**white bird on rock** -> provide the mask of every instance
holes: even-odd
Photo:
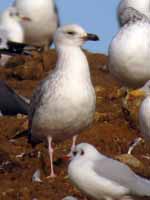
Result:
[[[125,9],[129,7],[136,9],[138,11],[146,16],[150,19],[150,0],[121,0],[118,6],[118,11],[117,9],[118,15],[118,19],[121,26],[124,25],[124,20],[126,19],[122,18],[122,14],[124,10]]]
[[[58,13],[54,0],[15,0],[14,4],[13,4],[21,14],[26,16],[30,18],[31,19],[31,23],[22,22],[22,25],[24,29],[25,33],[25,43],[32,45],[44,47],[45,50],[47,50],[52,42],[53,38],[53,35],[59,25],[59,18]]]
[[[56,47],[57,55],[58,59],[54,71],[47,76],[41,83],[37,88],[34,93],[31,102],[31,112],[29,117],[30,121],[29,124],[30,132],[30,140],[33,142],[37,140],[47,140],[51,164],[51,177],[55,176],[53,169],[53,150],[51,145],[52,141],[57,142],[63,141],[74,136],[73,144],[72,148],[74,148],[76,136],[84,129],[88,127],[92,123],[94,116],[96,100],[95,93],[91,80],[90,76],[89,65],[86,57],[81,47],[87,40],[91,40],[95,41],[99,39],[96,35],[92,34],[88,34],[83,28],[78,25],[72,24],[74,25],[66,25],[62,27],[58,28],[54,36],[54,42]]]
[[[150,22],[147,17],[132,8],[128,8],[124,10],[123,15],[127,17],[126,18],[127,23],[123,26],[113,39],[109,47],[109,69],[113,76],[118,79],[121,83],[128,87],[139,87],[143,85],[150,77],[150,36],[149,38],[150,32]]]
[[[72,153],[71,161],[68,169],[69,177],[74,184],[78,187],[78,189],[85,193],[86,195],[98,200],[104,199],[109,200],[117,199],[128,196],[128,199],[131,195],[144,196],[150,196],[150,181],[143,178],[137,175],[126,165],[120,162],[107,157],[97,151],[92,145],[86,143],[82,143],[77,145]]]

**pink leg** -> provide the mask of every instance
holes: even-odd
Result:
[[[71,148],[71,152],[72,151],[75,149],[76,143],[76,142],[78,135],[74,135],[76,136],[73,136],[73,140]]]
[[[52,146],[52,138],[48,136],[48,148],[50,159],[51,173],[49,177],[50,178],[56,177],[55,172],[54,174],[53,163],[53,151],[54,153]]]
[[[65,156],[62,158],[65,160],[69,160],[72,155],[72,153],[74,150],[76,145],[76,141],[78,136],[76,135],[72,137],[74,138],[73,139],[71,149],[69,153]]]

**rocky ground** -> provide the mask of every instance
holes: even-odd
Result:
[[[56,179],[45,179],[49,174],[49,159],[47,150],[43,144],[39,145],[34,152],[33,152],[31,147],[26,138],[22,138],[15,140],[11,140],[12,137],[21,131],[27,129],[28,124],[28,120],[26,116],[18,115],[13,117],[7,116],[0,117],[0,200],[31,200],[35,199],[40,200],[60,200],[64,197],[70,195],[75,196],[82,200],[85,196],[76,189],[69,180],[67,174],[67,164],[61,160],[62,156],[68,153],[71,143],[71,139],[60,144],[55,144],[55,167],[57,175]],[[124,92],[120,89],[120,85],[114,80],[106,69],[107,61],[107,57],[104,55],[86,52],[90,65],[93,83],[94,84],[97,96],[97,107],[95,115],[95,119],[93,125],[82,133],[77,142],[87,142],[92,144],[104,154],[114,158],[119,159],[131,166],[134,171],[139,174],[150,179],[150,163],[148,146],[143,142],[134,149],[133,156],[126,155],[128,148],[133,140],[135,138],[140,135],[138,128],[137,115],[138,107],[140,100],[128,100],[128,109],[124,107],[123,100]],[[54,50],[51,50],[44,54],[40,54],[33,52],[33,57],[22,57],[18,56],[13,58],[8,65],[8,67],[0,68],[0,79],[4,80],[20,94],[30,98],[33,90],[39,81],[45,77],[49,70],[54,68],[56,60],[56,55]],[[32,181],[32,176],[37,169],[40,169],[42,182],[40,183]],[[38,159],[38,151],[41,151],[41,157]]]

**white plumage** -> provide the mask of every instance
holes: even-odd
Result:
[[[97,35],[87,34],[84,29],[77,25],[67,25],[58,29],[55,34],[54,39],[55,44],[58,57],[55,69],[52,73],[50,73],[37,89],[34,94],[31,103],[30,125],[32,141],[37,140],[35,139],[42,140],[48,139],[49,145],[49,152],[53,151],[52,150],[51,145],[52,140],[57,142],[62,141],[78,134],[92,123],[94,115],[96,99],[94,89],[91,81],[88,62],[86,57],[84,53],[81,48],[82,44],[87,40],[98,40]]]
[[[57,28],[59,23],[58,15],[54,1],[55,0],[16,0],[13,5],[14,5],[21,14],[26,16],[30,18],[32,20],[28,23],[29,22],[22,22],[22,25],[24,29],[25,33],[25,42],[28,44],[40,46],[45,47],[45,49],[49,47],[49,46],[52,42],[53,38],[53,35]]]
[[[121,82],[125,85],[129,87],[138,87],[142,85],[148,80],[149,80],[150,74],[150,61],[149,57],[150,53],[150,23],[148,19],[143,15],[142,15],[137,11],[131,8],[128,8],[124,10],[124,15],[125,15],[129,17],[128,22],[127,24],[123,26],[113,39],[110,45],[109,50],[109,69],[112,74]]]
[[[5,40],[5,44],[7,39],[7,41],[9,40],[14,42],[18,42],[20,43],[24,42],[24,32],[23,28],[20,23],[22,19],[17,10],[13,7],[10,7],[6,9],[6,10],[1,13],[0,18],[0,32],[4,33],[5,31],[5,37],[3,36],[2,40]],[[8,61],[11,57],[12,56],[5,55],[1,55],[0,64],[0,66],[5,66]]]
[[[147,180],[138,176],[126,165],[120,162],[107,157],[98,152],[92,145],[86,143],[82,143],[77,145],[72,154],[71,161],[68,168],[69,177],[76,186],[83,192],[88,196],[92,197],[97,200],[106,199],[117,199],[125,196],[132,195],[146,196],[150,196],[150,181]]]
[[[121,16],[123,12],[123,10],[129,7],[136,9],[136,10],[145,15],[150,19],[150,0],[121,0],[118,6],[118,18],[121,26],[122,25],[123,25],[122,17]]]
[[[145,96],[145,97],[140,106],[139,113],[139,119],[140,129],[141,133],[148,142],[150,141],[150,81],[147,81],[145,85],[142,87],[136,90],[131,91],[130,94],[130,95],[137,96],[135,97],[140,96]]]

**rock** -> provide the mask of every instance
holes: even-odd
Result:
[[[43,72],[43,65],[40,63],[35,62],[37,61],[31,61],[31,62],[24,64],[26,65],[16,67],[12,72],[12,75],[19,80],[38,80],[42,78],[44,70]]]
[[[116,159],[126,164],[132,166],[130,167],[138,168],[142,168],[143,169],[144,167],[143,163],[135,157],[133,155],[129,154],[121,154],[123,155],[116,156]]]
[[[52,51],[44,52],[42,57],[43,61],[44,71],[47,72],[55,67],[56,61],[56,54],[55,50],[50,50]]]

